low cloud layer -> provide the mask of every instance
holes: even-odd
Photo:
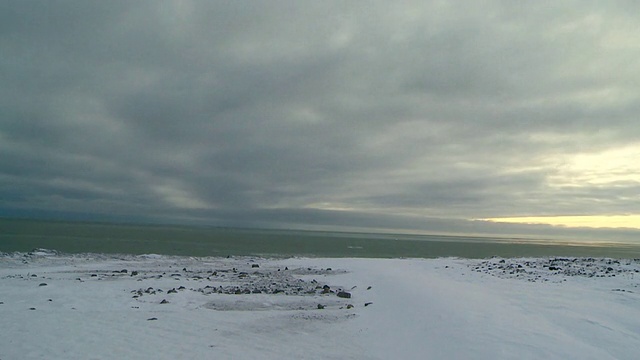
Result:
[[[464,232],[475,226],[467,220],[500,217],[554,215],[609,215],[635,213],[640,199],[640,129],[636,118],[640,110],[640,49],[637,45],[638,5],[629,2],[540,4],[500,1],[459,3],[425,2],[249,2],[168,1],[44,2],[4,1],[0,8],[0,216],[44,216],[249,226],[332,227]],[[506,229],[491,225],[491,233]]]

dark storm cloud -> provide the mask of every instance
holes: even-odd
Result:
[[[466,228],[464,219],[519,215],[628,213],[637,203],[638,178],[623,183],[579,183],[564,168],[576,155],[638,145],[638,51],[634,41],[639,22],[629,3],[585,4],[581,2],[544,5],[494,1],[486,3],[343,3],[156,1],[52,2],[4,1],[0,6],[0,196],[4,214],[28,210],[117,216],[164,221],[273,226],[324,225],[405,229]]]

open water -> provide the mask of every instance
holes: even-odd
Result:
[[[510,257],[567,256],[625,258],[640,258],[640,246],[625,244],[586,244],[530,239],[429,235],[379,234],[315,231],[214,228],[180,226],[134,225],[64,222],[8,219],[0,219],[0,252],[27,252],[37,248],[46,248],[68,253],[91,253],[156,254],[192,256],[244,256],[248,255],[281,257],[298,256],[322,257],[421,258],[451,257],[484,258],[493,256]]]

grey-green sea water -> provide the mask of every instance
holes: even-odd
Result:
[[[239,229],[148,225],[133,225],[5,219],[0,219],[0,252],[27,252],[37,248],[51,249],[67,253],[95,253],[152,254],[198,256],[237,256],[248,255],[281,257],[298,256],[325,257],[361,257],[384,258],[404,257],[421,258],[451,257],[484,258],[494,256],[511,257],[572,256],[627,258],[640,258],[640,246],[624,244],[584,244],[528,239],[458,236],[354,233],[320,231]]]

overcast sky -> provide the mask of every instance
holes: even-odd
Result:
[[[458,233],[531,231],[538,233],[554,230],[543,226],[504,225],[469,220],[520,216],[623,215],[640,213],[640,3],[633,1],[378,1],[4,1],[0,1],[0,216],[41,217],[271,227],[324,227]]]

